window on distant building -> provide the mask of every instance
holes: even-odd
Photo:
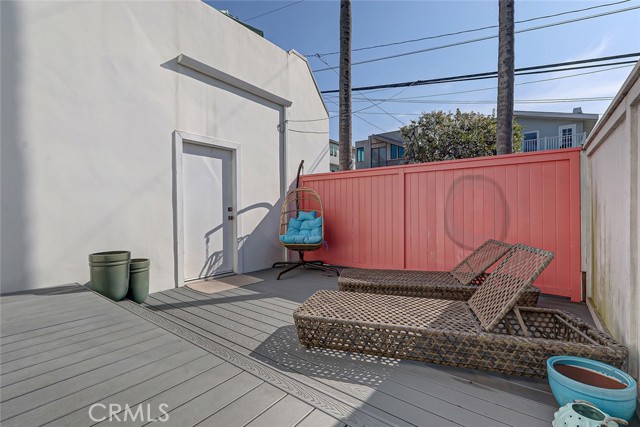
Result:
[[[374,167],[386,166],[387,156],[387,152],[386,147],[378,147],[380,148],[376,148],[372,149],[371,156],[372,154],[371,161],[371,166]]]
[[[330,144],[330,155],[336,157],[338,156],[338,146],[332,144],[331,146]]]
[[[391,144],[391,149],[390,147],[391,155],[391,159],[399,159],[404,157],[404,147]]]
[[[363,162],[365,161],[364,156],[364,147],[358,147],[357,150],[357,162]]]

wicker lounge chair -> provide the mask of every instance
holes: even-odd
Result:
[[[467,301],[485,280],[487,276],[485,270],[495,263],[511,249],[511,245],[497,240],[490,239],[480,246],[450,271],[381,270],[371,269],[344,269],[338,280],[339,290],[344,291],[440,299]],[[535,307],[541,291],[530,284],[518,302],[518,306],[526,306]]]
[[[544,377],[546,373],[546,360],[553,355],[572,355],[591,358],[620,367],[628,355],[628,349],[599,330],[568,313],[552,309],[516,307],[516,303],[526,289],[552,260],[553,253],[517,244],[508,254],[468,302],[325,290],[317,292],[299,307],[293,314],[300,342],[307,347],[320,347],[483,370],[533,377]]]

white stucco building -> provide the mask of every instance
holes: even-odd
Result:
[[[188,279],[226,271],[247,272],[268,267],[284,255],[277,238],[279,203],[293,180],[299,161],[304,158],[306,173],[329,171],[328,120],[295,123],[289,128],[287,120],[319,119],[328,115],[306,60],[294,51],[285,51],[199,0],[168,2],[0,2],[2,51],[1,156],[1,287],[3,293],[89,280],[88,253],[126,248],[135,257],[151,258],[151,292],[171,288]]]

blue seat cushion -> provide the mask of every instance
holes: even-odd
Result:
[[[316,211],[304,212],[300,211],[298,218],[290,218],[287,228],[287,233],[283,235],[280,235],[280,241],[284,244],[319,244],[322,240],[322,217],[316,218]],[[300,215],[304,213],[305,215]]]

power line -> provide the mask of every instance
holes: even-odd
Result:
[[[476,28],[431,36],[427,36],[419,38],[381,44],[352,49],[353,52],[373,49],[398,45],[417,42],[420,41],[436,39],[451,36],[481,31],[489,29],[498,28],[498,25],[493,25]],[[628,2],[632,0],[624,0],[616,2],[579,9],[572,10],[554,14],[547,15],[516,21],[514,22],[517,24],[523,23],[565,15],[605,7],[616,5]],[[311,55],[304,55],[307,57],[327,56],[339,54],[339,50],[334,52],[322,53],[323,54],[318,53]]]
[[[329,134],[329,132],[313,131],[305,131],[293,129],[286,129],[289,131],[297,133],[314,134]]]
[[[602,70],[598,70],[564,76],[536,80],[515,84],[515,86],[525,85],[543,82],[559,80],[564,79],[605,72],[618,69],[631,67],[631,63],[624,65],[613,67]],[[441,96],[469,93],[498,89],[496,86],[452,92],[428,95],[424,95],[402,98],[396,98],[397,100],[418,99],[431,98]],[[370,99],[373,101],[385,101],[395,98],[395,96],[383,99],[375,98]],[[337,96],[333,94],[328,94],[324,96]],[[389,89],[379,89],[375,91],[387,90]],[[632,64],[636,64],[634,60]]]
[[[330,66],[324,59],[319,56],[318,55],[318,59],[325,63],[328,66],[335,72],[339,75],[339,73],[335,68],[335,67]],[[383,108],[379,106],[380,104],[381,103],[376,104],[372,102],[371,102],[373,106],[377,107],[379,109],[383,112],[386,112]],[[402,123],[400,120],[393,116],[387,113],[388,115],[396,120],[401,123]],[[365,95],[360,92],[357,92],[362,96],[366,99],[368,98]]]
[[[551,78],[535,80],[516,84],[516,86],[524,85],[557,80],[571,78],[614,70],[622,68],[626,68],[630,66],[630,64],[608,68],[603,70],[599,70]],[[442,96],[476,92],[490,90],[496,90],[495,86],[491,87],[469,90],[444,93],[397,99],[391,102],[401,102],[402,100],[413,99],[421,99]],[[336,115],[323,118],[302,120],[286,120],[289,122],[313,122],[333,119],[339,117]],[[371,101],[379,101],[379,103],[390,102],[395,97],[411,86],[408,86],[400,92],[388,98],[382,99],[371,99]],[[373,107],[369,106],[357,110],[351,113],[372,114],[372,112],[362,112]],[[392,113],[388,114],[402,115],[406,115],[408,114]],[[332,99],[327,98],[327,101],[335,103]],[[332,114],[338,114],[335,112],[331,112]],[[374,113],[378,115],[383,113]],[[324,95],[327,96],[335,96],[333,95]],[[636,64],[634,60],[632,64]],[[552,73],[556,71],[548,71]],[[385,91],[389,89],[381,89]]]
[[[595,62],[599,62],[640,56],[640,51],[635,53],[595,58],[583,60],[549,64],[520,68],[515,69],[515,75],[521,75],[540,74],[544,73],[566,71],[589,68],[628,64],[633,63],[637,61],[625,61],[613,63],[571,67],[551,70],[543,70],[546,68],[556,68],[573,65]],[[352,88],[352,91],[360,91],[387,88],[396,88],[408,86],[418,86],[439,83],[478,80],[493,78],[497,77],[497,70],[491,72],[487,72],[454,76],[444,77],[425,80],[419,80],[411,82],[393,83]],[[339,92],[338,90],[328,90],[320,92],[324,94]],[[534,70],[542,70],[540,71],[532,71]]]
[[[520,104],[554,103],[577,102],[596,102],[612,100],[612,95],[607,97],[594,97],[572,98],[558,98],[536,99],[528,99],[514,100],[515,103]],[[408,101],[393,101],[398,102],[416,104],[495,104],[497,100],[412,100]],[[364,114],[379,114],[376,112],[365,112]],[[401,115],[404,113],[391,113]]]
[[[371,122],[359,116],[359,115],[352,112],[352,115],[359,119],[376,128],[382,131],[382,132],[386,132],[386,130],[385,130]],[[332,100],[327,100],[330,102],[339,107],[339,104]]]
[[[412,51],[370,59],[352,63],[352,66],[360,65],[375,62],[422,53],[432,51],[488,40],[498,38],[498,35],[492,35],[464,41],[443,45]],[[619,13],[627,12],[636,9],[640,9],[640,6],[633,6],[631,7],[602,13],[549,24],[537,26],[515,31],[515,34],[533,31],[546,28],[587,20]],[[313,72],[322,72],[332,69],[330,68],[323,68],[316,70]]]
[[[272,10],[250,18],[243,20],[243,22],[246,22],[275,12],[303,2],[305,0],[300,0],[293,3]]]

